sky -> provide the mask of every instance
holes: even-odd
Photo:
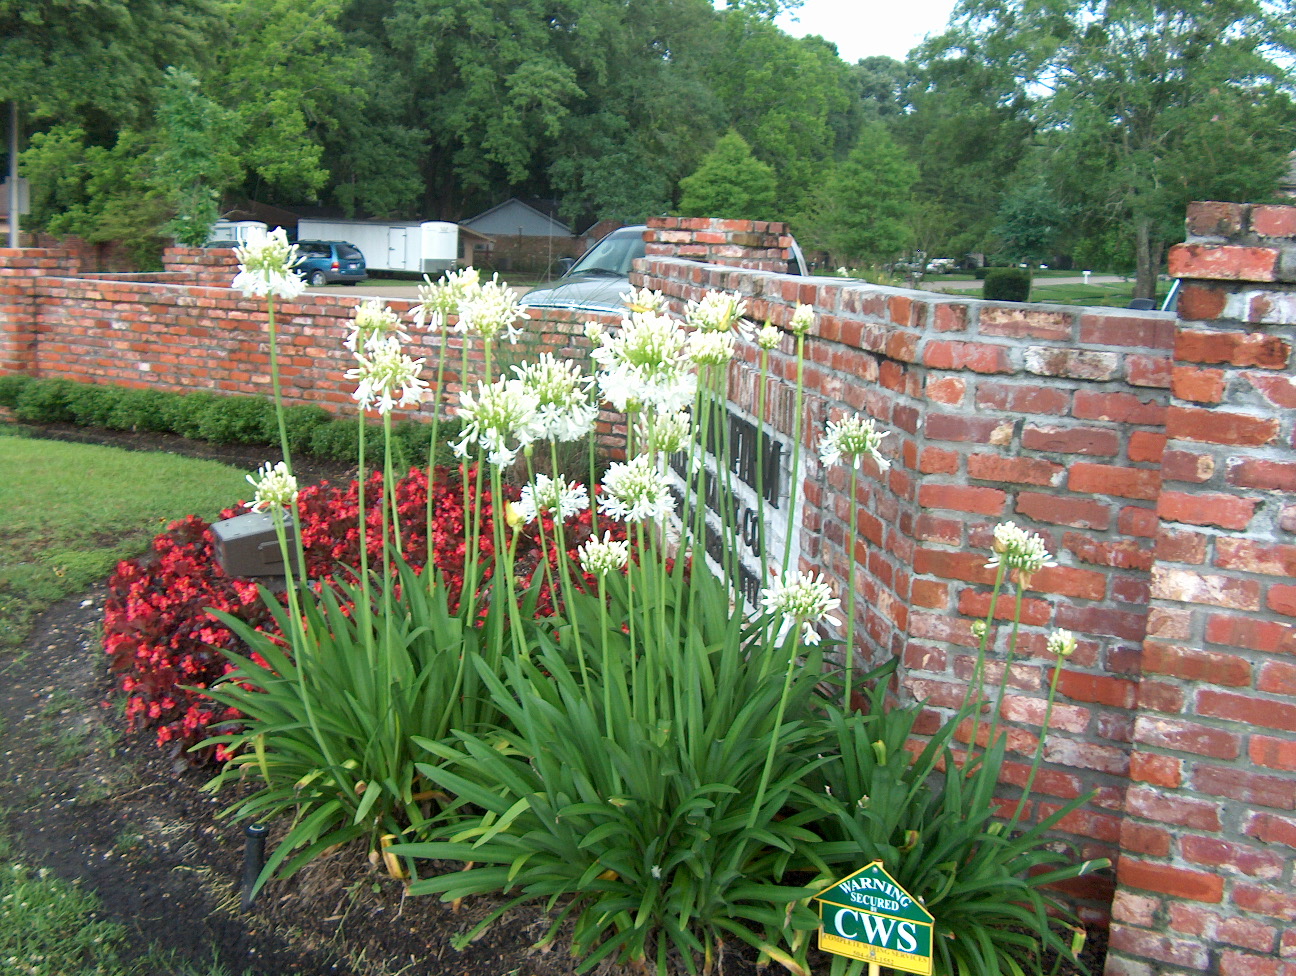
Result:
[[[861,58],[882,54],[903,61],[908,52],[927,35],[943,31],[956,0],[804,0],[794,22],[788,14],[776,21],[782,29],[793,36],[817,34],[836,44],[843,60],[852,63]]]

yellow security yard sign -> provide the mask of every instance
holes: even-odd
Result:
[[[819,948],[823,951],[868,962],[872,973],[881,966],[922,976],[933,976],[933,916],[886,872],[881,861],[875,861],[815,896],[820,908]]]

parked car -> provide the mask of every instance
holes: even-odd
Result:
[[[572,308],[621,313],[625,309],[620,297],[632,289],[629,279],[634,260],[645,256],[644,225],[631,225],[612,232],[600,240],[555,281],[527,292],[521,299],[521,304],[528,307]],[[789,263],[788,273],[808,275],[808,269],[799,246],[793,241],[793,258]]]
[[[318,287],[331,283],[354,284],[368,280],[365,258],[361,251],[350,243],[335,241],[297,241],[298,259],[293,267],[302,275],[311,286]]]

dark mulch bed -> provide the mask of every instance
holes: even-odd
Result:
[[[231,797],[213,797],[200,789],[210,774],[176,767],[146,733],[121,733],[119,698],[101,646],[103,589],[61,602],[41,616],[23,652],[0,662],[1,781],[10,784],[4,803],[7,823],[26,861],[82,883],[101,897],[103,916],[128,924],[140,943],[174,951],[177,960],[206,966],[215,948],[231,974],[351,974],[355,976],[567,976],[576,967],[561,942],[546,952],[532,947],[548,925],[539,910],[516,910],[460,952],[450,942],[490,911],[492,904],[465,904],[458,912],[432,898],[404,898],[402,886],[374,868],[360,849],[346,849],[316,863],[287,882],[271,882],[249,912],[241,911],[239,885],[244,842],[240,827],[216,816]],[[89,431],[66,425],[45,425],[28,431],[37,436],[204,457],[251,469],[277,457],[273,449],[210,445],[170,436]],[[294,458],[294,468],[303,481],[349,481],[355,470],[341,464]],[[728,976],[753,976],[757,971],[750,953],[733,952],[724,960]],[[1092,973],[1101,972],[1105,944],[1097,932],[1085,954]],[[819,956],[814,971],[828,972],[828,959]],[[156,976],[175,976],[171,967]]]

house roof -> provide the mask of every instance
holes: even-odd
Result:
[[[547,220],[561,228],[568,235],[572,234],[570,227],[558,215],[558,206],[556,201],[531,198],[525,200],[516,197],[512,197],[492,207],[461,222],[462,226],[468,226],[510,209],[521,208],[532,213],[542,219]]]

